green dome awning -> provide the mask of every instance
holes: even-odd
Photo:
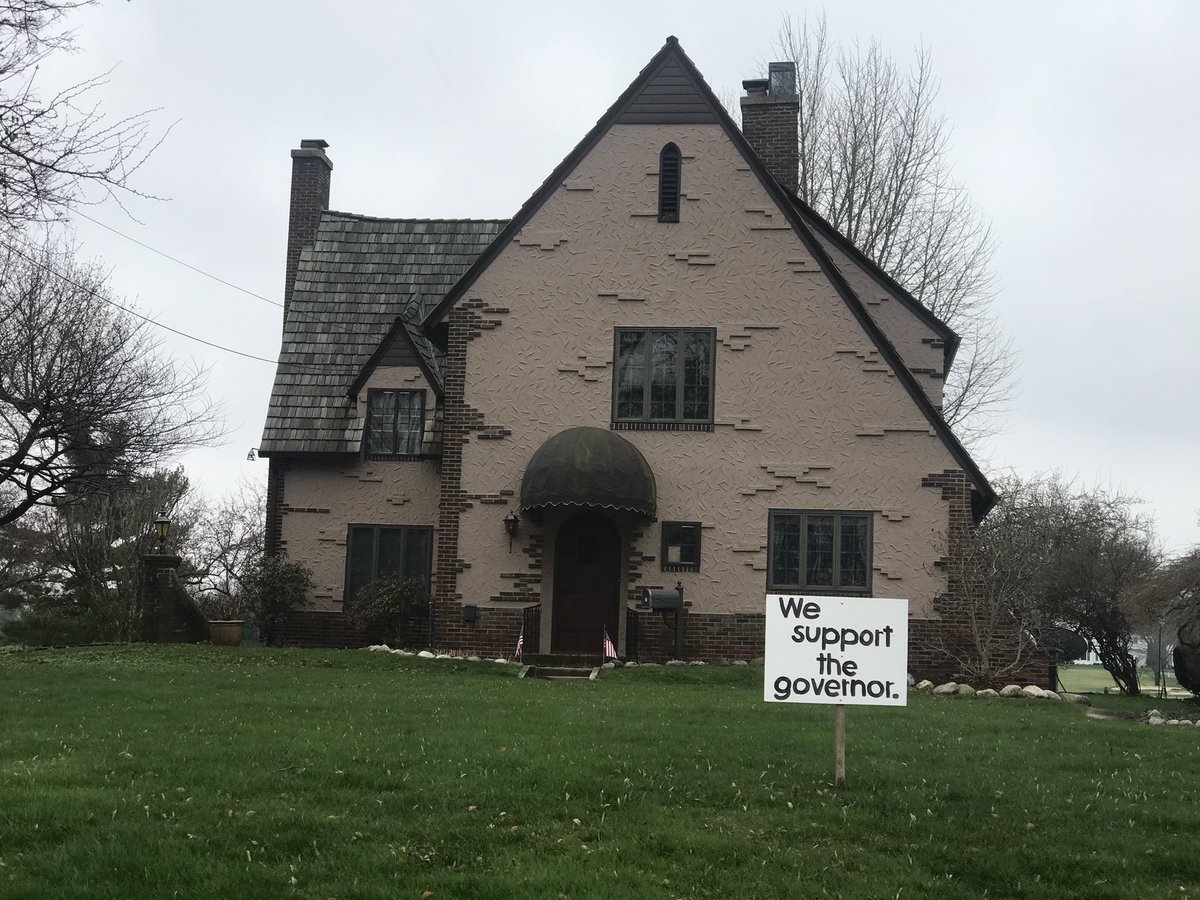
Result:
[[[556,506],[566,506],[630,511],[652,518],[656,517],[656,487],[652,470],[636,447],[616,433],[601,428],[584,426],[568,429],[550,438],[535,452],[527,465],[522,481],[520,498],[522,511],[528,512]]]

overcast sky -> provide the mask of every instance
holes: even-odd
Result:
[[[130,217],[111,201],[84,210],[97,220],[250,291],[278,300],[282,292],[291,150],[303,138],[324,138],[333,163],[332,208],[379,216],[510,217],[673,33],[720,96],[738,96],[742,78],[763,76],[783,14],[820,15],[822,5],[739,2],[467,3],[163,2],[108,2],[73,16],[80,52],[51,71],[56,80],[116,68],[101,97],[113,115],[154,107],[161,130],[174,125],[134,184],[169,201],[129,200]],[[995,229],[998,314],[1019,355],[1020,385],[1003,433],[988,445],[981,461],[987,470],[1054,471],[1139,494],[1169,550],[1200,543],[1200,364],[1200,302],[1191,267],[1200,238],[1200,76],[1200,4],[1181,2],[968,3],[843,0],[826,9],[831,37],[844,41],[877,39],[903,62],[923,43],[941,83],[940,107],[954,126],[951,154],[956,173]],[[81,219],[76,235],[84,252],[109,266],[115,290],[167,325],[258,356],[278,354],[281,309],[217,284]],[[266,463],[245,461],[260,436],[274,368],[164,334],[169,352],[211,366],[210,392],[226,407],[228,443],[183,458],[194,483],[217,496],[243,476],[265,477]]]

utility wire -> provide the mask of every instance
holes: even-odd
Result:
[[[333,374],[326,368],[302,369],[296,366],[237,350],[196,336],[164,324],[152,318],[139,313],[105,296],[94,289],[64,275],[38,259],[26,253],[7,241],[0,241],[0,245],[35,266],[95,298],[140,320],[175,334],[218,350],[245,358],[274,365],[285,365],[293,372],[306,372],[312,374]]]
[[[116,229],[78,210],[72,212],[88,221],[147,250],[214,281],[279,308],[287,309],[284,304],[247,289],[175,257],[123,232]],[[320,324],[330,331],[361,338],[363,336],[300,310],[293,305],[289,311],[291,316]]]
[[[73,213],[112,233],[190,270],[240,292],[283,309],[283,304],[235,284],[168,254],[112,227],[76,209]]]

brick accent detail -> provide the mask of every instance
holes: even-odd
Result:
[[[684,622],[684,657],[689,660],[738,659],[750,660],[763,655],[765,616],[759,613],[719,614],[687,612]],[[626,655],[641,662],[662,662],[674,657],[675,626],[673,613],[662,614],[629,607],[627,611]]]
[[[972,487],[968,476],[960,470],[951,469],[923,476],[921,486],[938,490],[948,507],[947,536],[947,556],[933,563],[947,572],[947,590],[933,599],[937,619],[910,620],[910,671],[918,680],[925,678],[935,682],[959,679],[963,676],[946,650],[968,639],[971,617],[965,598],[966,586],[961,583],[961,566],[952,564],[965,551],[966,541],[974,530],[971,502]],[[1008,682],[1053,687],[1054,672],[1049,659],[1034,659],[1018,673],[1006,679]],[[1013,650],[1012,645],[997,647],[995,661],[1002,662]]]
[[[489,307],[485,301],[475,298],[459,302],[447,317],[448,335],[443,371],[444,390],[443,437],[437,542],[432,583],[433,605],[432,642],[439,648],[508,654],[512,652],[523,621],[521,609],[483,608],[477,622],[463,622],[462,595],[457,591],[458,575],[471,564],[461,557],[459,549],[459,520],[461,513],[476,503],[507,504],[510,492],[491,494],[468,494],[462,486],[462,466],[464,447],[475,433],[496,434],[502,427],[486,424],[483,414],[469,406],[465,399],[467,344],[487,331],[500,326],[501,320],[497,316],[507,313],[508,309]],[[513,593],[530,594],[534,583],[531,578]],[[537,548],[540,571],[541,553],[539,540]]]
[[[283,646],[298,646],[314,648],[348,648],[383,642],[383,635],[354,628],[346,616],[340,611],[296,610],[289,612],[278,631]],[[422,648],[430,646],[430,633],[428,617],[405,619],[401,624],[399,643],[405,647]]]
[[[627,583],[627,601],[634,604],[640,602],[643,583],[644,566],[648,563],[654,563],[658,557],[643,553],[637,545],[645,533],[641,528],[633,527],[630,533],[628,546]]]
[[[291,150],[292,170],[284,296],[284,322],[291,298],[301,252],[304,247],[312,244],[315,239],[322,211],[328,208],[332,163],[323,151],[327,144],[320,140],[302,140],[299,149]]]
[[[780,97],[759,94],[741,98],[742,128],[744,137],[761,159],[770,173],[789,190],[795,192],[798,185],[799,166],[798,123],[799,100],[796,96]]]
[[[543,560],[543,536],[539,533],[526,538],[522,551],[527,558],[526,571],[500,573],[501,578],[512,583],[511,589],[505,589],[489,598],[493,601],[519,601],[527,603],[540,603],[541,595]]]
[[[266,511],[264,548],[267,555],[275,556],[286,550],[282,536],[285,486],[285,472],[289,463],[271,456],[268,460],[268,474],[266,496]]]

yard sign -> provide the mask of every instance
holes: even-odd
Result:
[[[769,594],[766,598],[764,701],[836,705],[835,783],[840,786],[845,782],[845,705],[907,705],[908,600],[898,599],[783,595]]]

